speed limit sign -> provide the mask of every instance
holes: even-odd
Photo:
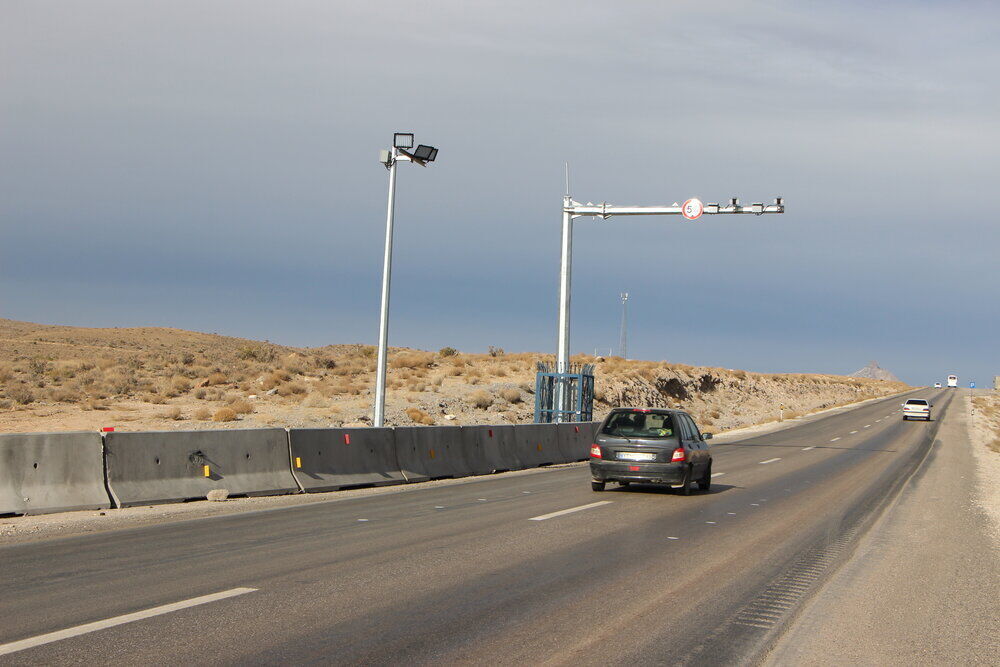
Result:
[[[681,210],[683,216],[689,220],[694,220],[698,218],[702,215],[704,208],[703,204],[698,198],[692,198],[685,201]]]

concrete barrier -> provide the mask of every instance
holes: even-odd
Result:
[[[581,461],[589,459],[590,448],[594,441],[593,437],[595,428],[594,422],[578,422],[576,423],[562,423],[557,425],[557,445],[563,462],[570,462]]]
[[[513,425],[487,425],[485,426],[461,426],[461,448],[468,470],[475,475],[523,469],[525,467],[517,456]]]
[[[516,455],[525,467],[535,467],[543,465],[563,462],[557,443],[557,424],[520,424],[513,427],[516,446]]]
[[[230,495],[276,495],[299,492],[300,488],[290,472],[287,435],[284,429],[254,429],[248,430],[177,431],[171,432],[112,432],[105,435],[105,450],[108,486],[117,507],[205,498],[210,490],[227,489]]]
[[[289,439],[293,473],[300,486],[307,492],[329,491],[354,486],[373,486],[403,483],[405,479],[398,463],[395,445],[395,436],[392,428],[341,428],[337,429],[289,429]],[[419,470],[412,470],[415,478],[419,475]]]
[[[105,487],[101,434],[94,432],[0,434],[0,514],[39,514],[65,511],[110,508],[111,502]]]
[[[399,467],[407,482],[421,481],[429,479],[469,476],[472,472],[463,455],[460,426],[422,427],[418,426],[394,427],[396,453]]]

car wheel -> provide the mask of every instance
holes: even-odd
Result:
[[[682,479],[681,486],[679,487],[679,491],[681,495],[686,496],[690,495],[691,491],[691,479],[692,469],[689,465],[686,469]]]
[[[909,419],[908,418],[905,414],[903,417],[904,422],[905,421]]]
[[[706,491],[710,490],[711,480],[711,461],[707,467],[703,476],[698,482],[699,490]]]
[[[630,484],[630,482],[628,481],[619,481],[618,484],[621,487],[628,487]]]
[[[601,492],[605,490],[606,483],[602,481],[592,481],[591,484],[593,491],[597,492]]]

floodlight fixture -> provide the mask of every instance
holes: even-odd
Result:
[[[413,150],[412,157],[425,162],[432,162],[436,157],[438,150],[431,146],[421,144],[417,146],[417,148]]]
[[[412,148],[414,144],[414,133],[394,133],[393,145],[395,148],[408,149]]]

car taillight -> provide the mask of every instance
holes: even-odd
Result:
[[[599,445],[595,444],[591,446],[590,455],[593,458],[602,459],[602,454]]]
[[[685,451],[683,447],[679,447],[674,450],[671,460],[673,462],[682,462],[686,460],[686,456]]]

